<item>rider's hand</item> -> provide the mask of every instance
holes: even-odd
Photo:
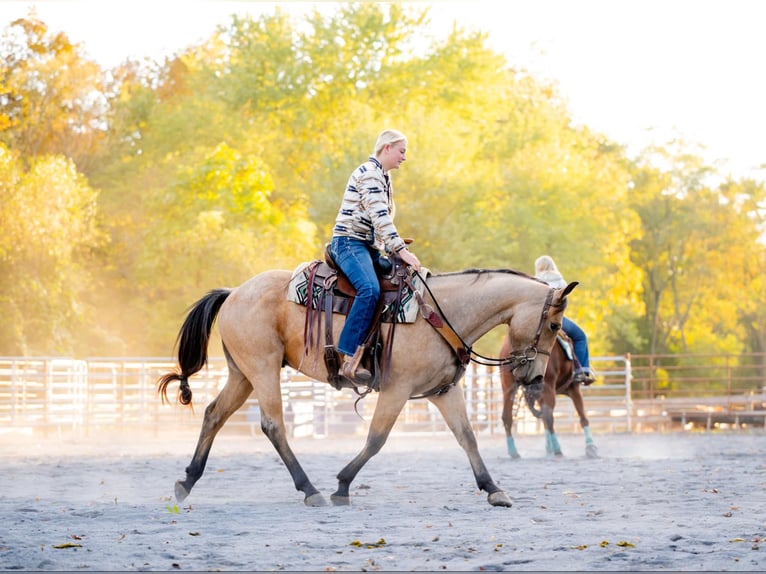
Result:
[[[417,257],[411,252],[406,248],[399,251],[398,255],[404,262],[413,267],[416,271],[421,272],[421,265]]]

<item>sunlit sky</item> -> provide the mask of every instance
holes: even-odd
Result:
[[[626,146],[634,153],[651,143],[664,143],[676,136],[703,148],[700,153],[723,172],[766,180],[766,8],[766,0],[480,0],[472,2],[449,1],[417,3],[430,8],[430,35],[443,39],[455,22],[460,27],[488,32],[490,47],[505,54],[510,66],[527,69],[541,80],[555,82],[576,123],[583,124]],[[330,11],[336,3],[328,2],[129,1],[119,0],[83,1],[53,0],[32,2],[0,0],[0,21],[6,25],[35,7],[38,16],[54,31],[63,31],[105,67],[115,66],[127,57],[162,59],[206,38],[233,14],[272,12],[276,4],[298,17],[316,7]]]

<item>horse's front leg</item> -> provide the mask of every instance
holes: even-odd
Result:
[[[550,373],[546,373],[545,384],[539,402],[541,409],[541,417],[543,422],[546,442],[546,454],[551,455],[562,456],[562,453],[558,438],[555,432],[554,425],[554,418],[553,414],[556,403],[556,383],[555,379]]]
[[[461,388],[453,385],[446,393],[428,398],[439,410],[448,426],[467,455],[479,489],[488,493],[488,502],[494,506],[512,507],[512,503],[508,495],[495,484],[480,455],[476,439],[467,414],[465,401]]]
[[[338,490],[330,496],[334,505],[346,505],[350,504],[349,491],[350,485],[360,470],[374,455],[378,453],[386,441],[402,409],[408,398],[407,394],[397,393],[393,389],[386,391],[381,391],[375,408],[365,444],[361,452],[338,473]]]
[[[512,435],[513,423],[513,416],[514,404],[516,392],[516,388],[512,381],[506,382],[506,374],[501,372],[503,388],[503,399],[502,420],[506,436],[506,445],[509,456],[515,460],[521,457],[516,447],[514,439]]]
[[[191,462],[185,469],[186,475],[185,479],[176,482],[174,491],[177,502],[182,502],[189,494],[194,485],[201,477],[204,471],[213,442],[216,435],[228,419],[246,400],[252,391],[252,387],[247,379],[237,370],[230,366],[227,383],[217,397],[206,407],[202,425],[196,448]]]
[[[582,396],[580,384],[575,384],[569,395],[573,403],[578,414],[581,426],[585,435],[586,451],[586,458],[599,458],[598,450],[595,444],[589,425],[589,421],[585,413],[583,397]]]
[[[553,414],[555,403],[552,405],[544,402],[541,406],[541,417],[544,424],[546,444],[546,453],[550,455],[561,456],[563,455],[559,441],[554,428],[554,419]]]

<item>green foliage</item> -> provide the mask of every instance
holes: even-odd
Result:
[[[88,185],[84,177],[78,174],[72,161],[61,156],[39,156],[31,159],[29,169],[24,169],[18,156],[0,143],[0,226],[3,230],[0,240],[0,310],[7,328],[0,331],[0,346],[4,354],[16,355],[63,353],[74,353],[93,330],[88,327],[96,318],[86,303],[90,277],[90,268],[96,259],[96,251],[106,243],[97,226],[97,195]]]
[[[473,267],[500,267],[532,272],[534,259],[545,252],[555,258],[567,280],[580,282],[567,311],[589,334],[592,354],[672,352],[732,353],[765,350],[766,256],[762,242],[765,188],[760,182],[711,180],[715,172],[681,142],[650,150],[635,162],[627,159],[621,145],[574,123],[556,85],[541,82],[488,48],[485,35],[455,27],[446,38],[427,39],[428,11],[416,5],[346,2],[332,15],[313,11],[298,23],[279,10],[255,19],[234,16],[205,41],[164,62],[127,62],[107,72],[82,57],[79,48],[32,17],[12,24],[2,37],[0,140],[1,171],[0,310],[11,326],[0,335],[0,354],[168,355],[186,308],[208,289],[238,284],[272,266],[290,269],[320,255],[331,229],[349,173],[369,155],[377,134],[387,126],[402,130],[409,138],[408,162],[393,174],[400,234],[416,239],[413,248],[425,266],[436,272]],[[477,344],[480,353],[496,355],[503,331],[499,328]]]
[[[16,20],[7,27],[0,38],[0,103],[0,141],[20,153],[24,159],[38,155],[65,155],[75,162],[81,172],[92,167],[93,153],[104,134],[107,103],[102,73],[98,65],[84,58],[78,45],[72,45],[64,33],[51,33],[44,23],[34,18]]]

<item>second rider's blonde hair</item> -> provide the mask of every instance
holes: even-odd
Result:
[[[536,259],[535,264],[535,274],[538,275],[543,272],[550,271],[559,272],[555,262],[554,262],[553,258],[547,255],[542,255]]]

